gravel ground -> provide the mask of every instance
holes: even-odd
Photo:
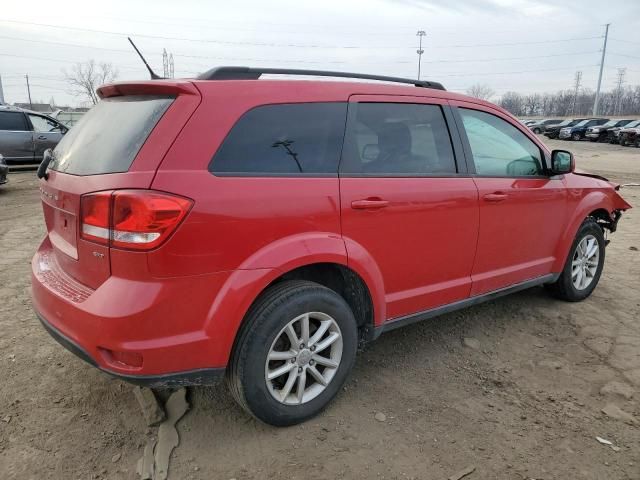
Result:
[[[386,334],[360,354],[353,376],[337,400],[322,415],[303,425],[280,430],[258,423],[239,409],[223,387],[189,390],[191,409],[176,425],[181,439],[170,464],[170,479],[218,479],[281,478],[444,479],[473,470],[465,479],[640,479],[640,211],[632,210],[625,215],[607,250],[607,261],[599,287],[588,300],[575,304],[555,301],[540,287]],[[148,439],[157,434],[144,423],[130,385],[117,381],[83,363],[52,340],[35,319],[29,300],[29,261],[44,232],[39,197],[33,173],[11,174],[10,183],[0,189],[0,374],[0,479],[76,478],[136,479],[135,465]],[[640,182],[640,150],[602,144],[549,141],[549,146],[570,148],[578,155],[578,166],[622,182]],[[622,190],[627,201],[640,208],[640,188]],[[597,442],[597,435],[612,442],[614,447]]]

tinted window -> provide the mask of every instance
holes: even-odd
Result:
[[[541,152],[537,145],[518,129],[509,123],[496,116],[483,112],[463,108],[459,109],[472,152],[476,173],[480,175],[493,176],[516,176],[539,175],[543,173]]]
[[[448,130],[441,108],[435,105],[392,103],[359,103],[357,107],[355,118],[350,124],[343,152],[341,171],[345,173],[380,175],[413,175],[450,174],[456,172],[454,156]]]
[[[51,169],[77,175],[86,175],[123,172],[128,170],[137,154],[158,121],[172,102],[174,98],[149,96],[125,96],[104,99],[83,116],[80,120],[63,138],[58,144],[53,153],[53,159],[49,165]]]
[[[336,175],[343,138],[346,115],[346,103],[307,103],[305,104],[285,104],[260,106],[245,113],[233,127],[214,157],[210,168],[214,173],[270,174],[329,174]]]
[[[61,130],[60,126],[55,122],[51,120],[41,116],[35,115],[29,115],[29,118],[36,132],[60,132]]]
[[[28,129],[26,125],[25,119],[23,114],[19,112],[0,112],[0,130],[15,131],[27,131]]]

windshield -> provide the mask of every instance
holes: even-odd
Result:
[[[638,126],[639,124],[640,126],[640,120],[637,120],[630,123],[629,123],[622,128],[633,128]]]
[[[53,153],[53,158],[49,166],[50,169],[76,175],[88,175],[125,172],[129,169],[138,152],[157,123],[172,102],[173,97],[143,96],[124,96],[104,99],[83,116],[79,122],[68,132],[58,144]]]
[[[619,121],[620,120],[611,120],[605,123],[606,124],[601,125],[602,128],[615,126]]]
[[[578,126],[578,127],[586,125],[589,121],[590,120],[585,120],[581,121],[574,126]]]
[[[566,126],[570,124],[571,124],[572,120],[568,119],[569,120],[565,120],[555,126]]]

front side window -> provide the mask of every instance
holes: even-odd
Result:
[[[341,173],[379,176],[392,175],[406,175],[411,176],[456,174],[455,159],[447,126],[440,106],[403,103],[359,103],[356,107],[355,119],[350,123],[345,142],[341,167]]]
[[[504,120],[491,114],[475,110],[460,108],[459,110],[471,149],[476,172],[478,175],[489,176],[532,176],[544,174],[541,152],[537,145],[518,129]]]
[[[61,126],[57,123],[51,120],[41,116],[37,115],[31,115],[30,113],[29,117],[34,129],[34,131],[42,133],[43,132],[52,132],[56,131],[58,132],[62,131]]]
[[[233,127],[212,160],[210,169],[213,173],[231,175],[235,174],[266,175],[326,174],[337,175],[337,171],[344,132],[347,108],[345,103],[312,103],[265,105],[253,109],[245,113]]]
[[[26,124],[24,114],[19,112],[0,112],[0,131],[25,131],[29,130]]]

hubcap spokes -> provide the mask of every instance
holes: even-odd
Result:
[[[270,348],[265,365],[265,379],[271,395],[279,402],[292,405],[306,403],[321,393],[333,379],[342,358],[343,343],[340,328],[332,317],[321,312],[308,312],[293,319],[278,333]]]
[[[592,235],[587,235],[579,242],[574,253],[572,261],[572,268],[571,272],[573,285],[578,290],[583,290],[589,286],[594,280],[599,263],[599,245],[597,239]]]

